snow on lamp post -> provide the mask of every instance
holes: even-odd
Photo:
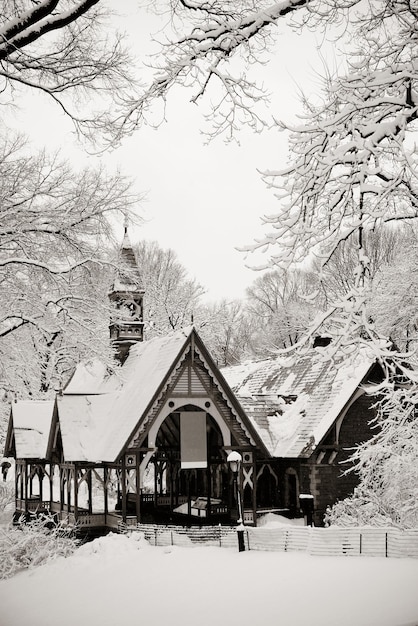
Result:
[[[236,451],[233,451],[228,454],[227,460],[233,474],[234,484],[234,488],[238,511],[237,529],[238,545],[239,552],[245,551],[244,532],[240,487],[240,482],[239,478],[241,462],[242,462],[242,457],[240,453]]]

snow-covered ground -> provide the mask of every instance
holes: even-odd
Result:
[[[153,626],[212,626],[216,624],[234,626],[307,626],[418,626],[418,560],[357,557],[314,557],[299,553],[255,552],[238,553],[235,549],[208,547],[153,547],[148,545],[138,532],[130,537],[112,534],[83,546],[71,557],[58,559],[36,569],[25,571],[8,580],[0,582],[0,626],[86,626],[115,626],[122,624]]]

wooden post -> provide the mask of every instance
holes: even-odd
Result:
[[[127,512],[127,502],[126,475],[126,471],[125,456],[123,456],[122,459],[122,512],[122,516],[123,522],[127,523],[126,522]]]
[[[108,508],[108,475],[109,471],[107,466],[104,466],[103,475],[104,484],[103,482],[104,494],[104,505],[105,523],[107,522]]]
[[[29,512],[28,511],[28,468],[27,463],[25,460],[24,467],[24,472],[23,477],[24,483],[23,481],[24,489],[24,495],[25,509],[25,513]]]
[[[69,513],[71,509],[71,469],[67,467],[67,512]]]
[[[211,514],[211,492],[212,482],[211,469],[212,467],[209,459],[208,458],[207,470],[206,474],[207,484],[207,513],[206,511],[207,518],[210,518]]]
[[[188,506],[187,511],[188,516],[191,517],[191,502],[190,483],[190,470],[185,470],[186,472],[187,495],[187,502]]]
[[[21,473],[21,471],[19,471],[20,465],[20,463],[16,462],[15,471],[15,507],[17,510],[17,501],[19,498],[19,492],[21,496],[21,490],[19,489],[19,485]]]
[[[153,459],[154,465],[154,505],[155,509],[157,507],[158,497],[158,471],[159,465],[158,461],[157,461],[154,456],[154,461]]]
[[[88,501],[88,511],[90,516],[93,512],[93,503],[92,482],[92,468],[90,468],[86,471],[88,472],[87,476],[88,492],[89,496]]]
[[[173,490],[174,492],[173,473],[173,462],[171,457],[170,457],[167,463],[167,471],[169,474],[169,478],[170,500],[170,511],[173,511],[174,507],[174,497]]]
[[[32,469],[32,465],[31,462],[28,466],[28,497],[30,498],[32,497],[33,481]]]
[[[64,475],[65,469],[64,469],[60,467],[59,470],[59,483],[60,499],[59,497],[60,505],[60,509],[61,513],[63,511],[64,497],[64,488],[63,490]]]
[[[76,522],[77,522],[78,514],[78,471],[77,464],[75,464],[74,467],[74,517]]]
[[[55,464],[51,462],[50,465],[50,473],[49,477],[50,489],[50,508],[52,508],[53,498],[53,481],[55,470]]]
[[[254,526],[257,526],[257,470],[256,465],[255,452],[253,452],[253,465],[252,463],[253,471],[253,496],[252,500],[253,510],[253,522]]]
[[[44,469],[45,469],[44,465],[41,465],[40,468],[38,475],[39,483],[39,494],[40,500],[42,503],[43,499],[43,481],[45,474]]]
[[[136,511],[137,523],[141,522],[141,489],[140,484],[141,486],[140,477],[140,454],[138,451],[136,454]]]

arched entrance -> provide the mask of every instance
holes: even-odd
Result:
[[[144,482],[141,515],[144,521],[170,522],[184,524],[211,524],[226,520],[229,515],[229,473],[227,465],[224,437],[218,422],[209,412],[193,404],[187,404],[178,407],[166,416],[159,426],[155,436],[155,446],[157,450],[151,457],[145,471],[147,478]]]
[[[278,478],[276,474],[269,464],[264,464],[257,473],[257,506],[261,509],[269,508],[277,506],[278,502]]]

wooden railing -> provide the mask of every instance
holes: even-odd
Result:
[[[79,515],[77,519],[77,526],[82,527],[80,528],[87,527],[106,527],[106,517],[104,513],[92,513],[94,514]]]
[[[146,493],[141,495],[141,503],[154,503],[156,499],[157,506],[171,506],[172,502],[170,495],[158,495],[155,499],[155,494],[150,493]],[[178,503],[178,505],[184,504],[188,500],[187,496],[178,496],[177,500],[173,500]]]
[[[122,516],[115,513],[108,513],[106,516],[106,527],[115,530],[119,530],[120,526],[122,522]]]
[[[16,511],[21,512],[30,511],[28,512],[35,513],[45,511],[50,509],[50,501],[41,500],[38,498],[31,498],[26,501],[23,499],[16,499],[15,503]]]

